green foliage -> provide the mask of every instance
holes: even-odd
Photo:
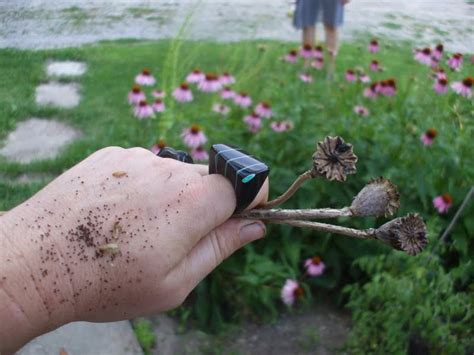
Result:
[[[135,335],[139,343],[143,350],[146,355],[150,354],[151,349],[155,346],[156,342],[156,337],[154,331],[153,324],[149,321],[145,319],[141,318],[133,321],[133,327]]]
[[[474,263],[470,260],[459,264],[448,271],[442,256],[437,256],[432,249],[415,258],[396,253],[358,258],[353,265],[370,278],[366,283],[354,284],[345,287],[345,291],[350,297],[347,307],[352,311],[353,326],[347,346],[353,354],[405,354],[410,349],[414,351],[416,347],[424,349],[423,353],[438,354],[456,354],[471,353],[474,348],[474,299],[473,295],[474,285]]]
[[[437,228],[430,229],[433,242],[447,225],[474,180],[474,167],[472,160],[474,128],[472,101],[452,93],[440,96],[434,94],[429,69],[414,62],[410,46],[404,43],[383,45],[380,53],[371,56],[366,49],[366,41],[345,45],[341,48],[335,82],[327,82],[324,72],[313,71],[315,82],[307,85],[297,78],[303,67],[280,61],[281,56],[297,44],[266,41],[264,49],[258,47],[262,42],[218,43],[184,41],[179,38],[172,41],[145,42],[129,40],[100,43],[79,48],[41,51],[0,50],[0,139],[18,122],[31,116],[56,118],[83,130],[83,137],[69,146],[58,158],[24,165],[0,160],[1,177],[12,179],[24,173],[42,173],[59,174],[98,149],[109,145],[150,147],[157,138],[165,138],[169,145],[184,150],[180,135],[183,129],[194,123],[201,125],[210,143],[225,142],[244,147],[265,161],[271,168],[271,197],[282,193],[300,173],[309,168],[316,142],[328,135],[339,135],[352,144],[359,158],[357,175],[349,177],[345,184],[320,180],[307,182],[284,208],[341,207],[350,204],[352,198],[370,178],[384,175],[398,185],[401,193],[401,215],[416,211]],[[401,258],[411,265],[424,258],[408,259],[382,245],[283,226],[269,226],[267,237],[236,253],[200,284],[179,313],[187,320],[193,320],[210,329],[221,329],[225,323],[250,317],[261,320],[275,318],[280,308],[280,290],[286,278],[297,278],[302,272],[304,258],[320,255],[327,266],[324,276],[305,281],[305,287],[324,291],[338,298],[342,286],[355,281],[365,282],[378,270],[367,271],[351,266],[355,259],[366,255],[367,265],[382,258]],[[206,94],[193,89],[194,102],[186,104],[177,103],[170,94],[194,67],[219,73],[230,71],[237,79],[234,89],[247,91],[256,103],[263,100],[271,102],[275,120],[289,119],[295,124],[294,130],[277,134],[269,128],[271,120],[265,120],[263,129],[256,135],[249,133],[242,119],[249,111],[234,106],[226,119],[211,111],[212,104],[220,101],[216,94]],[[43,65],[50,59],[81,60],[87,62],[88,72],[80,79],[82,98],[80,105],[73,110],[37,107],[34,102],[34,86],[47,80]],[[448,240],[455,247],[440,254],[439,249],[432,252],[447,262],[432,284],[458,299],[456,284],[469,278],[464,267],[474,252],[471,240],[474,226],[472,204],[459,221]],[[158,79],[157,88],[167,91],[166,111],[152,120],[139,121],[133,117],[126,98],[135,77],[145,67],[149,67]],[[359,67],[367,69],[371,59],[377,59],[384,68],[383,72],[369,73],[373,81],[396,77],[398,91],[396,97],[371,100],[362,97],[363,83],[346,83],[343,73],[346,69]],[[416,280],[408,268],[400,288],[394,286],[393,270],[387,269],[382,280],[394,293],[391,305],[400,308],[393,317],[401,315],[412,316],[404,295],[397,295]],[[36,191],[42,186],[2,183],[0,187],[2,209],[9,209]],[[446,216],[439,216],[432,205],[432,198],[447,191],[453,196],[454,206]],[[383,224],[383,219],[341,219],[336,222],[357,228],[368,228]],[[439,132],[432,147],[423,147],[419,136],[432,126]],[[466,60],[462,72],[448,72],[451,82],[467,77],[473,69]],[[359,117],[352,111],[356,104],[364,104],[370,111],[369,117]],[[428,281],[414,283],[420,295],[427,293]],[[365,290],[352,286],[351,303]],[[382,301],[391,294],[378,295]]]

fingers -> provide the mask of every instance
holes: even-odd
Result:
[[[173,269],[167,277],[170,283],[177,283],[169,286],[172,287],[182,287],[185,285],[188,293],[205,277],[223,261],[244,245],[261,238],[265,235],[266,230],[264,224],[260,221],[250,220],[232,219],[212,231],[198,242],[188,255]]]
[[[268,201],[269,187],[269,181],[268,176],[254,200],[252,202],[245,210],[250,210],[254,208],[267,202]]]

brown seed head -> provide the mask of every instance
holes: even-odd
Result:
[[[437,130],[433,128],[428,128],[426,132],[426,137],[427,135],[430,139],[434,139],[437,135]]]
[[[375,233],[375,238],[391,246],[395,249],[403,251],[410,255],[416,255],[422,251],[428,243],[426,226],[422,218],[417,214],[408,214],[406,217],[397,218],[386,223],[377,229]]]
[[[399,194],[396,186],[390,180],[380,177],[371,180],[357,195],[354,199],[350,208],[355,216],[367,217],[368,216],[379,217],[383,216],[388,217],[393,215],[400,208]]]
[[[192,134],[196,134],[200,132],[201,130],[199,125],[195,124],[193,124],[190,129],[190,131]]]
[[[356,163],[358,159],[357,157],[353,152],[353,148],[351,144],[346,144],[342,138],[338,137],[331,137],[327,136],[324,141],[318,142],[316,151],[313,155],[313,169],[319,174],[324,176],[329,180],[345,181],[348,174],[354,174],[356,171]]]

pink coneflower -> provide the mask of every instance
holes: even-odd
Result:
[[[323,58],[316,58],[315,60],[311,62],[311,66],[316,69],[319,70],[323,69],[324,65],[324,61]]]
[[[292,130],[294,126],[293,122],[286,120],[287,121],[272,122],[271,125],[270,124],[272,130],[279,133],[287,131]]]
[[[204,76],[206,77],[198,83],[198,87],[201,91],[206,92],[215,92],[221,90],[222,86],[221,81],[220,83],[219,78],[216,74],[212,73],[208,73]]]
[[[434,84],[433,87],[433,88],[437,94],[444,94],[448,92],[448,80],[446,79],[437,79]]]
[[[200,146],[201,146],[207,142],[207,139],[205,135],[202,131],[199,125],[195,124],[192,125],[192,126],[183,130],[182,135],[181,135],[186,146],[190,147],[191,148],[196,148]]]
[[[152,105],[154,112],[163,112],[165,110],[165,106],[164,102],[160,99],[156,99]]]
[[[467,77],[462,81],[454,82],[451,86],[452,89],[458,94],[467,98],[470,98],[472,95],[472,87],[474,82],[474,78],[472,77]]]
[[[272,110],[271,106],[268,102],[262,101],[256,106],[255,111],[260,117],[266,118],[270,118],[272,115]]]
[[[444,70],[445,69],[440,68],[436,68],[434,71],[434,75],[435,79],[447,79],[447,76]]]
[[[438,213],[443,214],[447,213],[449,209],[452,205],[453,204],[453,200],[450,194],[449,193],[445,193],[439,196],[438,196],[433,199],[433,205],[438,211]]]
[[[396,93],[396,83],[395,79],[391,78],[386,80],[382,80],[379,84],[378,88],[378,92],[382,94],[384,96],[388,96],[390,97],[395,95]]]
[[[142,72],[135,77],[135,82],[140,85],[147,86],[152,86],[156,83],[156,79],[154,77],[151,73],[149,69],[145,68]]]
[[[304,264],[306,269],[307,274],[310,276],[318,276],[322,275],[325,269],[325,265],[324,263],[319,256],[315,256],[315,257],[307,259]]]
[[[369,44],[368,47],[368,51],[371,53],[377,53],[379,50],[379,44],[377,40],[376,39],[372,39]]]
[[[156,155],[157,154],[164,148],[166,147],[166,142],[163,140],[161,139],[156,142],[155,143],[150,149],[150,151]]]
[[[191,102],[193,99],[193,95],[191,89],[190,91],[189,85],[185,82],[173,91],[173,97],[179,102]]]
[[[230,111],[230,108],[227,106],[219,103],[215,103],[214,105],[213,103],[212,109],[213,111],[222,115],[223,116],[227,116]]]
[[[153,116],[154,114],[153,108],[144,100],[142,100],[135,106],[134,111],[134,115],[139,119],[143,119],[148,118]]]
[[[191,155],[194,161],[207,161],[209,158],[208,152],[201,146],[198,147],[193,149],[192,148]]]
[[[296,62],[298,58],[298,52],[295,50],[291,50],[290,52],[283,57],[283,61],[284,60],[291,63],[296,63]]]
[[[379,62],[376,60],[372,60],[370,64],[370,66],[369,66],[371,71],[375,71],[375,72],[380,70]]]
[[[432,145],[434,140],[437,135],[437,130],[433,128],[429,128],[426,132],[422,134],[420,138],[422,142],[425,146],[429,146]]]
[[[428,47],[425,48],[421,50],[417,49],[415,51],[414,59],[420,63],[423,64],[430,66],[432,63],[431,53],[432,53],[431,49]]]
[[[155,98],[159,98],[161,99],[166,97],[166,93],[162,90],[159,90],[157,89],[152,91],[152,96]]]
[[[234,103],[239,106],[244,108],[248,107],[252,105],[252,100],[250,96],[245,92],[241,92],[237,94],[235,94],[234,99]]]
[[[345,79],[349,82],[353,82],[357,80],[357,77],[354,71],[350,69],[347,69],[345,75]]]
[[[235,82],[235,77],[228,73],[229,72],[224,72],[219,78],[220,83],[223,85],[227,85],[234,84]]]
[[[297,281],[291,279],[287,279],[281,291],[281,298],[283,302],[284,303],[289,306],[293,305],[296,299],[303,296],[304,294],[304,288],[300,287]]]
[[[368,83],[372,80],[371,79],[367,74],[363,73],[362,72],[359,76],[359,80],[363,83]]]
[[[244,117],[244,121],[247,125],[249,127],[249,131],[253,133],[255,133],[259,131],[262,125],[262,120],[260,116],[257,113],[253,112],[251,112],[253,113]]]
[[[308,44],[304,44],[302,48],[300,50],[300,55],[304,58],[310,58],[314,56],[313,48],[312,45]]]
[[[234,98],[236,94],[232,89],[228,87],[224,87],[220,93],[220,95],[222,99],[232,99]]]
[[[244,117],[244,121],[247,125],[249,127],[249,131],[253,133],[257,133],[262,127],[262,118],[254,112],[251,112],[253,113],[249,115]]]
[[[188,74],[186,78],[186,82],[191,83],[198,83],[205,78],[205,74],[199,69],[197,68],[192,71],[192,72]]]
[[[302,81],[306,83],[310,83],[313,82],[313,76],[308,73],[304,73],[304,72],[299,75],[301,76],[299,76]]]
[[[433,59],[437,61],[438,62],[440,61],[443,55],[444,49],[444,48],[443,44],[438,44],[433,51],[432,54]]]
[[[378,83],[374,83],[369,87],[364,89],[363,95],[367,98],[372,99],[376,98],[378,94]]]
[[[314,50],[313,54],[316,59],[323,59],[324,55],[323,52],[323,50],[322,46],[316,46]]]
[[[369,110],[365,107],[361,105],[356,105],[353,110],[354,112],[360,116],[368,116],[369,112]]]
[[[128,102],[131,104],[137,104],[141,101],[142,101],[146,100],[146,96],[144,92],[141,89],[139,85],[133,85],[132,89],[128,94]]]
[[[462,65],[463,61],[463,55],[460,53],[455,53],[448,59],[447,63],[450,68],[454,71],[459,71]]]

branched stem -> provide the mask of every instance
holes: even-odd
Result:
[[[341,209],[332,209],[328,208],[320,209],[295,209],[297,210],[289,209],[255,209],[237,214],[232,217],[238,218],[268,220],[295,220],[318,219],[322,219],[342,217],[350,217],[354,215],[348,206]]]
[[[274,199],[259,207],[259,209],[269,209],[277,206],[287,201],[299,188],[305,181],[314,178],[318,175],[314,169],[310,169],[312,170],[308,170],[299,176],[287,190],[280,196]]]
[[[361,230],[334,225],[324,223],[308,221],[292,220],[268,220],[267,222],[271,223],[280,224],[284,224],[293,226],[298,227],[309,228],[315,230],[339,234],[356,238],[361,239],[376,239],[375,234],[376,230],[372,228],[371,229]]]

